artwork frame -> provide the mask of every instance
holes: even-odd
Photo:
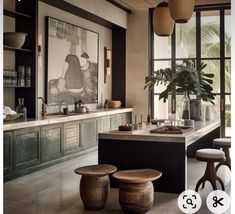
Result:
[[[46,55],[45,94],[45,100],[48,105],[54,106],[59,105],[62,103],[66,103],[67,105],[74,104],[75,101],[82,100],[85,104],[98,103],[98,91],[99,57],[99,34],[93,31],[50,16],[46,16]]]

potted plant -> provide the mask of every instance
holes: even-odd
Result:
[[[174,90],[179,93],[183,93],[190,101],[190,105],[191,119],[197,120],[201,120],[201,100],[205,101],[209,101],[210,103],[214,104],[213,100],[215,99],[215,94],[212,92],[213,90],[212,86],[214,74],[212,73],[205,73],[203,70],[207,65],[201,62],[199,67],[200,68],[196,69],[196,64],[194,60],[184,60],[182,64],[176,66],[172,70],[171,68],[161,69],[155,71],[150,75],[145,78],[145,88],[149,87],[151,89],[156,85],[162,84],[167,85],[166,89],[160,93],[159,100],[162,99],[165,103],[167,98],[168,100],[168,95]],[[198,99],[190,100],[190,94],[195,94]],[[190,109],[183,109],[186,110]]]

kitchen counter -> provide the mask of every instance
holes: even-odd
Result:
[[[18,120],[4,123],[3,128],[4,131],[8,131],[13,130],[25,128],[42,126],[60,123],[70,122],[80,120],[88,119],[105,116],[129,112],[131,112],[134,110],[131,108],[118,108],[114,109],[108,108],[102,108],[104,109],[99,109],[95,111],[92,111],[88,113],[80,113],[76,114],[66,115],[60,114],[62,115],[49,116],[44,119],[30,119],[27,121],[22,121]]]
[[[184,143],[188,146],[220,126],[220,122],[218,121],[214,122],[210,121],[195,121],[195,125],[193,130],[185,133],[183,134],[160,134],[150,133],[150,130],[155,129],[159,126],[154,125],[150,125],[145,128],[131,131],[121,131],[115,130],[108,132],[104,133],[100,133],[99,136],[100,139],[107,139],[124,140],[128,140],[132,141],[136,140],[141,141],[162,142],[167,142]]]
[[[98,160],[99,164],[105,163],[115,165],[120,170],[149,168],[158,170],[162,172],[162,177],[157,182],[153,182],[155,191],[174,193],[180,193],[187,189],[187,157],[195,158],[195,153],[198,149],[207,148],[212,148],[213,139],[220,137],[220,122],[199,122],[195,121],[195,125],[194,130],[181,134],[155,134],[150,133],[150,129],[154,129],[158,126],[149,126],[141,130],[141,129],[128,132],[114,130],[103,133],[99,133],[98,150]],[[111,177],[111,183],[112,187],[118,187],[118,184]]]

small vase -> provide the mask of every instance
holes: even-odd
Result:
[[[202,121],[203,119],[202,111],[201,100],[199,99],[192,99],[190,102],[191,118],[192,119],[196,121]]]
[[[181,101],[182,105],[182,119],[190,119],[190,100],[186,92],[185,93]]]

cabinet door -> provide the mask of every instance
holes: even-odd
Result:
[[[73,122],[69,123],[65,123],[64,126],[64,148],[65,154],[68,154],[76,152],[80,149],[80,141],[79,136],[80,138],[79,131],[79,123],[77,122]]]
[[[104,116],[106,117],[102,117],[98,119],[98,133],[106,132],[110,131],[110,116]]]
[[[122,115],[120,114],[116,114],[118,115],[112,115],[111,118],[111,130],[119,129],[118,128],[121,124],[122,126]]]
[[[13,170],[13,132],[4,132],[4,152],[3,150],[4,154],[3,153],[4,157],[4,176],[7,176],[5,175],[10,174]]]
[[[93,119],[89,120],[83,120],[81,123],[81,144],[84,149],[97,146],[97,121],[96,119]]]
[[[128,124],[132,123],[131,122],[131,112],[127,112],[127,113],[122,114],[122,123],[123,125]]]
[[[47,161],[55,159],[61,157],[63,154],[63,126],[62,124],[58,124],[56,125],[46,126],[41,128],[42,144],[43,145],[42,154],[43,161]]]
[[[16,170],[24,169],[30,166],[40,163],[40,129],[38,128],[26,128],[28,129],[23,129],[14,131],[14,142],[15,164]]]

